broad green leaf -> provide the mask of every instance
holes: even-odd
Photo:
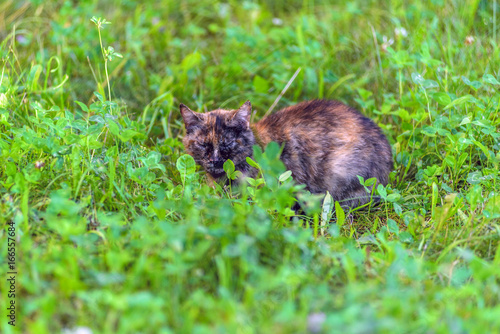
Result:
[[[194,159],[190,155],[186,154],[184,154],[177,159],[176,166],[178,171],[180,172],[181,178],[183,185],[185,184],[187,178],[191,175],[195,173],[196,169],[196,165]]]
[[[496,85],[500,85],[500,83],[493,75],[489,74],[485,74],[483,77],[483,81],[488,83],[491,84]]]
[[[401,197],[402,196],[398,193],[392,193],[387,196],[387,201],[390,202],[397,202]]]
[[[258,178],[256,179],[252,178],[248,178],[246,179],[249,184],[255,187],[259,186],[260,185],[265,183],[264,179],[262,178]]]
[[[484,178],[481,171],[476,171],[469,173],[467,177],[467,181],[469,184],[476,185],[482,183],[480,182],[484,180]]]
[[[469,204],[473,207],[474,207],[483,200],[482,195],[482,188],[479,184],[475,184],[474,186],[470,188],[466,196],[466,198]]]
[[[110,120],[108,123],[108,127],[111,133],[116,136],[121,137],[120,134],[120,130],[119,126],[115,122]]]
[[[258,75],[256,75],[253,80],[253,86],[255,91],[259,93],[267,93],[269,89],[269,83],[263,78]]]
[[[434,127],[430,126],[426,126],[422,129],[422,133],[424,133],[426,135],[433,137],[435,137],[435,134],[437,131]]]
[[[327,191],[324,199],[323,202],[321,214],[321,225],[322,229],[321,230],[321,234],[324,235],[324,227],[329,224],[332,215],[333,205],[333,199],[329,192]]]
[[[389,232],[397,234],[399,233],[399,227],[396,221],[392,219],[389,218],[387,221],[387,225]]]
[[[430,79],[426,79],[422,84],[422,86],[426,89],[431,88],[435,88],[439,87],[439,84],[435,81]]]
[[[368,187],[372,186],[376,183],[377,179],[374,177],[372,178],[370,178],[366,180],[364,185]]]
[[[436,219],[435,213],[436,211],[436,207],[438,199],[438,194],[439,192],[437,184],[434,181],[432,184],[431,207],[431,215],[433,219]]]
[[[414,73],[411,74],[412,81],[416,84],[421,86],[425,89],[439,87],[438,83],[436,81],[428,79],[424,79],[420,74],[414,72]]]
[[[185,72],[197,66],[201,61],[201,54],[198,52],[196,51],[186,56],[182,61],[181,66],[182,68]]]
[[[439,172],[439,167],[436,165],[431,165],[433,166],[428,166],[424,169],[424,173],[428,176],[431,177],[435,175],[435,174]]]
[[[335,201],[335,211],[337,220],[337,224],[340,228],[341,227],[344,225],[345,219],[345,213],[338,201]]]
[[[491,157],[490,153],[487,147],[485,146],[480,142],[473,139],[472,138],[473,143],[481,149],[481,150],[488,159],[488,161]]]
[[[446,110],[454,106],[462,105],[463,104],[473,99],[473,96],[471,95],[466,95],[456,99],[445,107],[444,110]]]
[[[385,200],[387,199],[387,192],[385,188],[382,184],[378,184],[377,189],[378,194]]]
[[[421,85],[425,79],[418,73],[414,72],[410,74],[413,82],[418,85]]]
[[[252,159],[253,158],[247,157],[246,158],[246,162],[251,166],[255,168],[260,169],[260,168],[259,164]]]
[[[292,174],[292,171],[289,170],[283,173],[279,176],[279,181],[282,182],[286,181]]]
[[[231,177],[230,175],[231,180],[234,180],[242,177],[243,175],[242,171],[236,170],[231,174]]]
[[[467,78],[464,76],[461,77],[463,82],[474,89],[475,90],[479,89],[482,85],[482,83],[478,81],[471,81]]]
[[[490,127],[491,125],[489,121],[485,119],[483,120],[476,120],[472,122],[472,124],[477,125],[481,127]]]
[[[449,167],[454,168],[454,167],[456,163],[456,159],[452,156],[450,155],[445,157],[444,161]]]
[[[394,211],[400,216],[401,216],[402,212],[402,207],[397,203],[393,202]]]
[[[84,112],[89,112],[89,110],[87,106],[83,103],[79,101],[75,101],[75,103],[77,103]]]
[[[357,90],[360,95],[362,99],[362,100],[366,101],[369,97],[373,95],[373,92],[360,88],[357,89]]]
[[[452,102],[451,99],[447,93],[443,92],[437,92],[432,95],[433,99],[441,105],[448,105]]]
[[[231,159],[229,159],[225,161],[223,165],[223,168],[229,178],[232,175],[235,170],[235,166]]]
[[[273,141],[268,144],[264,153],[269,159],[277,158],[281,150],[279,144]]]
[[[104,98],[103,97],[100,93],[96,92],[94,92],[94,95],[100,100],[98,101],[104,102]]]
[[[127,130],[122,131],[120,137],[121,140],[125,142],[126,142],[135,137],[138,137],[142,135],[142,134],[136,131],[129,129],[125,129]]]
[[[485,207],[484,212],[485,217],[491,219],[496,218],[500,218],[500,195],[496,195],[488,200],[488,202]]]
[[[459,125],[460,126],[465,125],[471,123],[471,121],[469,117],[467,115],[461,122]]]

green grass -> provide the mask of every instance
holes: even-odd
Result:
[[[299,333],[307,331],[329,333],[500,333],[500,221],[499,46],[497,42],[500,6],[496,1],[463,0],[403,1],[230,1],[226,4],[212,1],[86,1],[76,6],[72,2],[32,0],[28,2],[7,0],[0,4],[0,189],[1,257],[6,258],[9,226],[16,229],[17,327],[7,325],[7,280],[1,275],[1,333],[54,333],[86,326],[96,333]],[[384,204],[369,210],[333,214],[334,223],[325,224],[331,212],[317,197],[304,194],[286,175],[276,145],[254,155],[263,176],[242,189],[212,188],[181,145],[183,128],[178,106],[182,101],[193,109],[235,108],[250,98],[255,109],[254,120],[263,117],[297,70],[301,69],[274,110],[309,98],[339,99],[374,119],[383,129],[393,147],[395,166],[389,186],[376,189]],[[308,216],[290,219],[290,206],[296,196],[302,201]],[[90,20],[93,16],[112,22],[99,28]],[[106,52],[109,45],[124,58]],[[4,260],[1,273],[9,271]]]

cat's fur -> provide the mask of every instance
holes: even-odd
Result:
[[[356,110],[337,101],[313,100],[288,107],[260,120],[255,124],[250,124],[251,106],[249,100],[237,110],[218,109],[207,113],[195,113],[181,103],[180,110],[183,117],[187,133],[183,140],[187,153],[194,157],[195,161],[203,167],[212,178],[216,180],[224,176],[223,164],[228,158],[233,161],[237,169],[252,177],[253,170],[246,162],[246,156],[252,156],[252,145],[257,144],[263,148],[272,141],[285,145],[280,159],[292,173],[294,180],[305,185],[313,193],[324,193],[328,190],[334,199],[346,207],[355,207],[366,203],[370,200],[369,195],[359,181],[357,175],[366,179],[374,177],[383,185],[387,185],[389,174],[393,167],[393,163],[390,145],[378,126]]]

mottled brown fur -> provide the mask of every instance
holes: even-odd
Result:
[[[340,201],[344,207],[354,207],[367,203],[369,198],[366,192],[359,182],[357,175],[366,179],[376,177],[379,183],[386,185],[393,163],[390,145],[378,126],[356,110],[336,101],[314,100],[301,103],[281,110],[261,120],[255,124],[249,124],[251,106],[248,101],[239,110],[226,110],[218,109],[206,114],[194,113],[182,104],[181,111],[186,125],[187,133],[183,141],[187,151],[216,180],[224,176],[222,166],[225,160],[230,159],[235,163],[237,169],[248,175],[252,175],[252,169],[245,163],[245,158],[252,155],[252,146],[256,143],[263,148],[272,140],[284,146],[281,158],[297,182],[305,184],[308,190],[314,193],[322,193],[329,191],[334,199]]]

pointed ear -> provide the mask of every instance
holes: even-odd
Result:
[[[180,111],[184,121],[185,127],[188,133],[190,132],[199,125],[201,124],[202,120],[201,115],[194,112],[186,106],[185,105],[181,103],[180,106]]]
[[[235,111],[233,117],[231,118],[231,122],[235,125],[240,125],[246,128],[248,128],[250,124],[251,109],[252,109],[250,101],[246,101],[239,109]]]

